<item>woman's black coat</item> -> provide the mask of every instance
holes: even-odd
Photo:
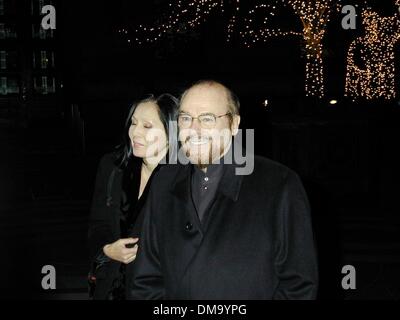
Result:
[[[129,231],[127,226],[133,227],[147,194],[149,181],[139,201],[137,200],[139,192],[140,182],[141,159],[133,158],[124,170],[120,169],[115,163],[117,156],[113,153],[109,153],[102,157],[99,164],[97,174],[91,209],[89,224],[88,240],[90,260],[92,267],[98,257],[102,254],[102,250],[105,245],[129,236],[133,236],[133,233]],[[96,269],[96,288],[93,299],[106,299],[108,294],[112,288],[113,282],[119,275],[121,263],[113,260],[109,260],[101,268]],[[121,223],[121,221],[129,220]]]

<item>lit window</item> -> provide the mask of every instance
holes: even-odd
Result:
[[[0,39],[4,39],[6,38],[6,34],[5,25],[4,23],[0,23]]]
[[[1,95],[14,94],[18,94],[19,92],[19,87],[17,78],[13,78],[1,77],[0,80],[0,93]]]
[[[15,25],[9,24],[0,23],[0,39],[16,38],[17,36]]]
[[[54,60],[54,52],[52,51],[40,50],[42,51],[37,51],[33,52],[33,67],[36,68],[46,69],[50,68],[54,68],[55,65]]]
[[[50,76],[41,76],[39,77],[34,77],[33,81],[34,85],[34,89],[37,93],[45,95],[46,94],[55,93],[55,78]]]
[[[6,51],[0,51],[0,68],[3,69],[7,69]]]
[[[47,82],[47,76],[42,76],[42,92],[43,94],[47,94],[48,93]]]
[[[17,94],[19,93],[19,89],[18,80],[15,78],[8,78],[7,81],[7,92],[10,94]]]
[[[47,58],[46,51],[41,51],[41,67],[42,69],[46,69],[48,64],[48,60]]]
[[[1,81],[0,94],[5,95],[7,94],[7,78],[5,77],[1,77]]]

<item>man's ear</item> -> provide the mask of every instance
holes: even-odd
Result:
[[[240,119],[241,120],[239,115],[234,115],[232,118],[232,122],[231,126],[232,136],[235,136],[238,132],[239,127],[240,123]]]

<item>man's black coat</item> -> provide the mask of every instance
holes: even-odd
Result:
[[[283,165],[268,159],[255,156],[254,161],[254,170],[252,174],[244,176],[235,174],[236,164],[226,164],[216,197],[205,226],[201,225],[192,204],[190,190],[190,165],[165,165],[154,177],[147,201],[142,212],[143,223],[137,259],[127,269],[127,297],[131,299],[315,299],[317,291],[318,275],[315,249],[308,200],[301,182],[297,174]]]

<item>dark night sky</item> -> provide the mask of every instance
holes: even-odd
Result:
[[[110,97],[124,96],[128,97],[131,93],[131,86],[142,84],[149,86],[164,87],[166,82],[173,87],[164,89],[177,90],[176,85],[184,85],[198,78],[219,78],[232,83],[232,87],[244,95],[259,94],[284,99],[290,97],[302,98],[304,94],[304,62],[301,51],[302,44],[299,38],[276,38],[247,50],[237,37],[231,44],[226,42],[225,24],[226,16],[216,13],[200,27],[182,36],[164,39],[153,45],[143,45],[129,44],[116,31],[121,27],[134,28],[137,24],[155,21],[165,9],[159,10],[169,1],[129,1],[119,0],[111,2],[99,1],[95,5],[80,2],[75,6],[70,2],[63,7],[65,25],[59,24],[59,30],[65,55],[66,76],[70,81],[71,94],[84,99],[99,95]],[[341,15],[336,13],[331,21],[324,41],[325,49],[324,53],[327,96],[343,96],[346,51],[350,42],[360,33],[356,30],[343,30],[340,26]],[[279,21],[282,27],[295,28],[300,32],[300,23],[293,15],[285,14]],[[383,10],[385,1],[372,1],[373,6],[382,13],[393,12],[389,9]],[[242,5],[244,13],[253,1]],[[96,90],[90,87],[95,84]]]
[[[226,42],[226,17],[218,12],[210,16],[207,22],[183,35],[166,37],[154,44],[146,45],[130,44],[117,32],[121,28],[133,29],[141,23],[153,23],[167,10],[166,5],[170,1],[130,1],[126,0],[87,2],[74,1],[62,2],[58,20],[59,61],[65,84],[65,102],[79,104],[88,127],[98,127],[92,131],[98,135],[101,127],[106,125],[113,128],[112,132],[119,132],[129,103],[144,94],[168,91],[177,95],[190,83],[201,78],[211,78],[222,80],[238,94],[242,103],[243,125],[255,128],[264,126],[264,121],[271,114],[287,116],[296,115],[335,117],[370,117],[364,112],[352,114],[353,110],[365,110],[365,102],[353,103],[343,97],[346,68],[346,54],[350,42],[360,34],[361,30],[342,30],[341,25],[342,14],[334,14],[328,26],[324,42],[324,62],[326,97],[321,100],[306,98],[304,89],[305,65],[301,39],[291,37],[270,39],[266,44],[261,43],[247,49],[237,35],[231,43]],[[294,15],[282,10],[276,21],[280,27],[300,31],[300,23]],[[370,1],[374,9],[383,14],[393,14],[393,6],[388,6],[389,1]],[[241,9],[244,14],[256,1],[242,1]],[[396,102],[374,101],[367,105],[392,105]],[[341,102],[333,110],[328,103],[333,97]],[[267,97],[269,101],[269,111],[262,110],[262,103]],[[116,143],[117,135],[108,144]],[[400,56],[398,45],[395,56]],[[104,133],[104,139],[111,138]],[[348,3],[360,3],[355,0]]]

